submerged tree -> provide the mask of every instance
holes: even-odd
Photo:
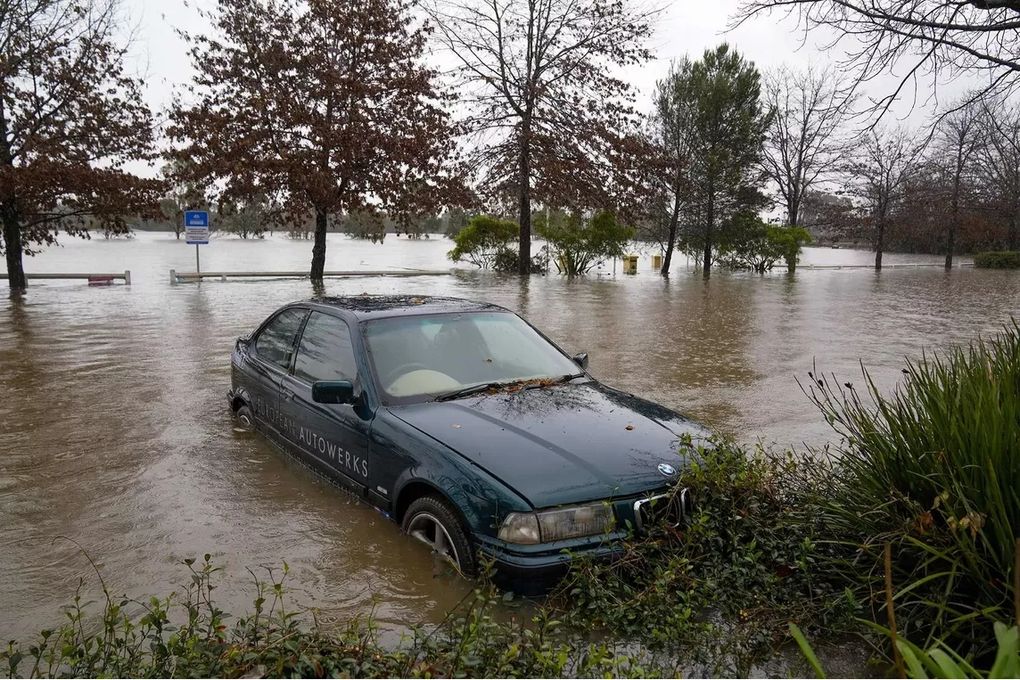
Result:
[[[963,209],[962,202],[968,179],[974,169],[974,158],[982,142],[978,107],[971,103],[964,102],[939,121],[936,128],[936,152],[940,160],[935,162],[947,173],[950,195],[950,211],[947,230],[945,264],[946,269],[952,268],[957,235],[960,229]]]
[[[809,68],[801,72],[782,68],[769,74],[766,80],[765,100],[773,115],[763,148],[763,168],[768,177],[776,186],[786,214],[786,224],[801,226],[801,211],[805,197],[815,184],[831,172],[840,153],[847,145],[841,128],[850,114],[853,100],[847,96],[847,87],[832,70],[815,71]]]
[[[22,255],[35,253],[34,247],[55,243],[58,231],[87,236],[91,227],[112,234],[128,231],[125,216],[155,210],[159,182],[140,179],[123,170],[124,162],[148,159],[152,137],[150,112],[142,101],[140,81],[126,74],[124,66],[125,47],[116,41],[120,28],[117,0],[0,0],[0,215],[2,240],[11,290],[26,288]]]
[[[575,208],[611,205],[614,193],[625,189],[636,169],[635,149],[640,147],[632,133],[631,87],[617,76],[619,68],[642,62],[651,56],[642,44],[651,35],[650,13],[633,8],[627,0],[432,0],[427,9],[439,25],[438,39],[459,60],[458,87],[468,112],[467,122],[478,146],[473,158],[482,183],[491,196],[514,195],[519,224],[519,273],[530,272],[532,201]]]
[[[1020,110],[1006,102],[985,103],[981,120],[984,140],[978,156],[979,172],[990,202],[1006,220],[1006,244],[1009,250],[1016,250],[1020,245]]]
[[[422,66],[427,32],[414,26],[408,1],[398,0],[219,0],[218,8],[206,18],[218,31],[214,37],[190,34],[196,102],[177,106],[171,113],[170,136],[181,145],[172,156],[194,159],[193,167],[208,179],[226,178],[237,193],[280,196],[293,221],[303,220],[309,211],[315,213],[311,279],[323,278],[328,217],[361,210],[386,212],[397,217],[435,210],[455,185],[446,169],[453,152],[453,131],[432,71]]]
[[[651,209],[649,218],[652,224],[657,226],[664,256],[660,272],[664,276],[668,276],[683,209],[691,199],[692,179],[690,172],[692,164],[692,148],[695,142],[695,117],[697,106],[685,84],[690,81],[693,63],[685,57],[672,65],[666,77],[658,82],[653,96],[654,110],[650,120],[650,141],[656,152],[651,168]]]
[[[845,165],[849,183],[847,190],[861,201],[866,220],[872,225],[876,269],[881,269],[886,233],[892,213],[903,199],[905,189],[921,158],[922,148],[903,127],[890,130],[876,128],[861,139],[857,149]]]
[[[760,77],[756,67],[725,43],[714,49],[708,51],[672,82],[679,99],[692,107],[689,175],[690,197],[688,208],[690,231],[683,236],[688,251],[700,251],[704,276],[709,276],[721,226],[732,216],[740,212],[762,207],[764,198],[760,191],[764,178],[761,167],[763,141],[771,116],[762,106]]]

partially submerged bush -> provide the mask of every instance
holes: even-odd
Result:
[[[1020,268],[1020,251],[994,251],[978,253],[974,257],[974,266],[980,268],[1016,269]]]
[[[448,257],[454,261],[465,260],[481,268],[491,268],[500,271],[516,270],[517,256],[516,242],[520,232],[519,226],[514,222],[486,215],[479,215],[470,219],[465,227],[454,236],[455,248],[448,253]]]
[[[585,274],[602,261],[623,255],[625,247],[635,233],[632,228],[619,222],[611,211],[601,211],[587,218],[576,212],[569,213],[557,211],[547,215],[539,213],[534,217],[536,233],[547,241],[553,260],[559,272],[571,276]]]

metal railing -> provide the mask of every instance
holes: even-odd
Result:
[[[244,271],[222,272],[213,271],[191,272],[181,272],[170,269],[170,284],[199,281],[203,279],[214,279],[225,280],[229,278],[309,278],[311,273],[307,270],[299,271]],[[405,277],[450,275],[451,270],[430,270],[408,269],[406,270],[362,270],[328,271],[323,272],[323,276],[329,278],[370,277]]]
[[[94,284],[109,283],[115,280],[123,280],[126,286],[131,284],[131,273],[129,269],[121,273],[25,273],[26,279],[87,279],[90,284]],[[8,273],[0,273],[0,279],[9,279]]]

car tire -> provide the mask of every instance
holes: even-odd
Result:
[[[255,427],[255,423],[253,415],[250,409],[247,405],[242,405],[235,411],[235,418],[240,429],[249,432],[254,431]]]
[[[434,552],[452,564],[464,576],[474,576],[476,572],[476,561],[469,533],[455,511],[442,499],[432,495],[419,498],[412,502],[404,516],[402,528],[405,533],[429,545]]]

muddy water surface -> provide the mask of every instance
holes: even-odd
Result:
[[[71,540],[83,546],[100,565],[114,593],[163,593],[186,578],[179,560],[209,552],[228,572],[220,596],[228,609],[241,610],[254,595],[244,584],[245,568],[291,564],[293,597],[330,615],[373,610],[386,622],[399,624],[438,619],[468,591],[466,584],[436,568],[426,550],[403,537],[391,522],[291,462],[259,438],[234,431],[225,403],[232,343],[279,305],[314,293],[304,280],[216,281],[170,286],[168,271],[194,269],[194,249],[163,234],[142,234],[130,241],[71,240],[28,261],[28,271],[132,271],[133,285],[95,288],[80,282],[36,282],[21,300],[0,296],[0,639],[19,638],[55,623],[89,565]],[[523,314],[569,351],[589,351],[592,372],[605,382],[652,398],[745,441],[822,444],[831,434],[795,383],[817,362],[820,368],[857,380],[861,357],[884,387],[894,386],[904,357],[994,331],[1020,310],[1020,277],[1012,273],[932,268],[871,270],[801,270],[795,276],[717,273],[707,283],[681,260],[668,282],[652,274],[647,256],[637,276],[612,276],[612,267],[580,281],[537,277],[527,280],[470,272],[428,278],[331,280],[324,285],[327,294],[399,293],[455,295],[496,302]],[[328,269],[449,268],[444,258],[451,242],[438,238],[413,242],[389,236],[382,246],[330,236]],[[202,251],[203,269],[305,269],[312,244],[276,236],[265,241],[216,240]],[[804,260],[820,264],[868,264],[870,252],[810,249]],[[933,262],[933,258],[893,255],[889,262]]]

